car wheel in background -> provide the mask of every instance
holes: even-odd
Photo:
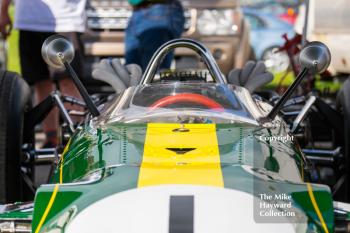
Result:
[[[258,60],[257,59],[254,49],[251,47],[250,48],[249,58],[247,59],[254,61]]]
[[[0,40],[0,70],[5,70],[7,65],[7,53],[6,42],[4,40]]]
[[[350,77],[348,77],[348,78],[344,83],[342,88],[338,94],[337,98],[337,102],[338,108],[342,111],[344,120],[344,141],[345,167],[345,175],[346,177],[344,183],[344,187],[342,190],[341,200],[346,202],[350,202]]]
[[[8,203],[23,200],[23,192],[25,192],[25,186],[22,180],[21,175],[22,144],[26,137],[23,132],[24,118],[24,114],[31,106],[31,100],[30,89],[26,82],[16,73],[5,71],[0,71],[0,203]]]
[[[279,73],[283,72],[287,70],[290,64],[289,58],[286,52],[284,51],[278,51],[278,49],[277,47],[273,47],[268,49],[263,52],[262,59],[264,61],[267,68],[267,69],[273,73]]]

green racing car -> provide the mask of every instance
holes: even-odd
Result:
[[[307,74],[320,72],[328,67],[330,60],[329,50],[322,44],[314,42],[305,47],[300,56],[302,71],[286,93],[273,104],[242,86],[230,84],[222,74],[209,51],[197,41],[185,39],[171,41],[161,47],[155,54],[140,81],[135,81],[120,92],[115,80],[108,80],[115,85],[117,94],[106,96],[89,96],[69,64],[74,54],[72,45],[62,37],[52,37],[43,45],[43,55],[48,64],[58,67],[65,67],[75,82],[84,99],[84,103],[63,96],[57,91],[37,106],[31,108],[29,87],[16,74],[5,72],[0,74],[0,203],[0,232],[58,232],[75,233],[110,232],[135,233],[144,232],[155,233],[270,232],[327,232],[350,232],[350,207],[344,202],[337,202],[331,187],[320,183],[315,177],[324,170],[318,170],[303,151],[285,118],[286,113],[283,109],[290,99],[291,94]],[[62,142],[64,150],[33,149],[34,128],[54,106],[59,106],[62,118]],[[201,56],[206,68],[200,71],[193,70],[160,72],[158,68],[167,51],[181,47],[191,49]],[[54,167],[48,183],[36,188],[31,181],[35,164],[50,161]],[[86,106],[85,120],[77,126],[73,124],[69,112],[63,106],[64,101]],[[298,114],[295,127],[300,125],[307,109],[308,101]],[[345,175],[342,192],[343,196],[349,196],[346,184],[348,180]],[[343,153],[342,164],[348,163],[346,148],[341,149]],[[338,171],[347,176],[348,169]],[[331,157],[326,155],[322,158],[326,160]]]

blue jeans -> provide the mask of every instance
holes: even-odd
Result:
[[[126,46],[126,56],[125,54],[126,64],[132,64],[132,63],[140,65],[143,71],[144,71],[156,50],[162,45],[170,40],[180,37],[184,29],[185,17],[184,19],[183,9],[180,3],[176,1],[173,1],[168,4],[155,4],[147,8],[144,8],[134,11],[130,19],[126,32],[125,42]],[[160,68],[170,68],[171,63],[173,56],[173,51],[165,58]]]

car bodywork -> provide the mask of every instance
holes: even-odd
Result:
[[[195,41],[179,40],[164,45],[152,59],[139,85],[130,87],[113,99],[99,106],[100,115],[96,117],[87,116],[84,124],[74,132],[60,157],[50,184],[43,185],[37,190],[34,203],[7,205],[0,214],[0,229],[5,232],[113,232],[176,232],[182,230],[188,232],[230,232],[234,229],[250,232],[334,232],[336,220],[340,217],[348,219],[350,214],[344,210],[340,213],[334,210],[331,190],[327,186],[308,183],[310,169],[307,161],[282,118],[278,117],[266,121],[266,116],[273,107],[260,98],[254,97],[245,88],[227,84],[209,51]],[[195,80],[187,80],[189,71],[170,74],[164,78],[156,72],[161,60],[169,49],[175,47],[186,47],[198,51],[207,65],[207,74],[196,73]],[[181,79],[175,81],[168,77]]]
[[[270,14],[260,13],[256,10],[245,8],[243,11],[245,16],[250,24],[251,26],[251,34],[250,32],[251,40],[251,44],[254,50],[257,59],[263,59],[263,54],[270,49],[277,48],[281,47],[285,42],[282,36],[283,34],[287,34],[289,38],[294,36],[295,32],[294,31],[293,26],[280,20],[276,17]]]
[[[213,54],[222,71],[227,74],[234,68],[244,67],[243,66],[250,56],[249,35],[249,27],[244,19],[239,7],[237,1],[228,1],[224,0],[216,1],[207,0],[203,1],[197,0],[180,1],[184,7],[186,20],[183,37],[190,38],[200,41],[208,47]],[[126,0],[111,1],[89,0],[87,8],[87,24],[88,30],[82,37],[82,41],[84,52],[85,76],[90,78],[92,66],[104,57],[124,57],[124,30],[133,11]],[[190,62],[192,66],[199,64],[195,54],[188,50],[180,49],[176,51],[176,67],[187,66]],[[225,21],[233,19],[231,30],[224,32],[216,32],[219,25],[214,21],[220,18]],[[210,25],[209,31],[202,33],[200,29]],[[225,10],[231,17],[223,19]]]
[[[259,10],[261,13],[272,14],[282,20],[290,24],[294,24],[297,16],[298,14],[298,7],[303,2],[299,0],[287,1],[264,1],[259,0],[255,1],[256,0],[250,1],[252,0],[242,0],[240,1],[242,6],[251,8],[255,10]]]
[[[254,213],[260,208],[252,206],[253,199],[259,199],[260,194],[284,194],[292,196],[293,208],[300,212],[298,218],[303,219],[295,229],[290,225],[284,229],[289,232],[305,232],[309,225],[322,232],[326,229],[332,229],[334,222],[332,198],[328,186],[304,184],[304,157],[293,142],[269,141],[268,138],[288,135],[287,126],[278,118],[278,127],[267,128],[259,126],[253,115],[260,118],[265,110],[262,103],[255,107],[252,99],[248,101],[250,97],[246,90],[236,87],[218,86],[218,90],[222,89],[240,97],[242,112],[235,110],[233,116],[247,115],[236,120],[229,120],[218,116],[216,121],[204,123],[180,123],[176,121],[169,123],[169,116],[160,110],[156,116],[143,118],[133,111],[118,113],[118,105],[128,96],[144,98],[143,93],[147,93],[152,86],[141,86],[129,90],[103,112],[103,116],[88,123],[72,137],[60,159],[51,184],[42,186],[37,190],[33,212],[19,214],[15,212],[0,215],[0,219],[11,218],[32,217],[32,228],[34,232],[61,230],[65,232],[93,232],[99,229],[110,231],[116,228],[126,232],[129,225],[150,221],[145,225],[134,228],[132,232],[143,229],[144,232],[164,232],[168,219],[159,220],[153,216],[168,214],[168,207],[171,196],[192,195],[198,209],[208,209],[213,204],[218,204],[218,216],[212,224],[204,222],[206,217],[196,213],[194,217],[202,230],[212,227],[220,223],[219,218],[228,219],[232,217],[231,206],[235,206],[243,196],[250,208],[242,218],[232,219],[229,225],[244,229],[256,230],[262,227],[254,222]],[[179,91],[190,84],[172,84],[168,87]],[[261,226],[267,230],[275,230],[273,223]],[[131,211],[123,212],[123,208],[117,206],[124,202]],[[188,109],[181,113],[177,112],[177,116],[189,116]],[[214,84],[209,84],[208,88],[200,87],[204,92],[210,90]],[[116,223],[105,220],[112,217],[117,217]],[[118,199],[118,195],[127,195],[123,201]],[[154,84],[154,88],[167,88],[159,84]],[[216,114],[198,109],[210,116]],[[158,223],[161,227],[157,231],[153,229]],[[231,228],[225,228],[220,232],[229,232]],[[248,208],[241,204],[239,208]],[[155,117],[157,123],[144,123],[153,122]],[[89,222],[94,215],[94,222]],[[152,209],[147,208],[151,203]]]
[[[259,60],[264,60],[267,67],[274,73],[279,73],[284,71],[288,69],[290,62],[288,57],[286,53],[278,50],[285,42],[283,35],[285,34],[289,37],[293,37],[295,33],[293,28],[290,24],[283,21],[277,17],[271,14],[264,13],[260,13],[259,11],[254,9],[244,8],[243,12],[244,12],[245,17],[250,24],[251,29],[250,36],[250,44],[254,51],[255,57]]]

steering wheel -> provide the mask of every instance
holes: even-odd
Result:
[[[209,108],[209,109],[213,109],[220,112],[224,111],[224,107],[220,104],[213,100],[205,96],[199,94],[187,93],[182,93],[174,95],[163,97],[155,102],[149,107],[151,111],[166,106],[177,103],[193,103],[202,105]]]

